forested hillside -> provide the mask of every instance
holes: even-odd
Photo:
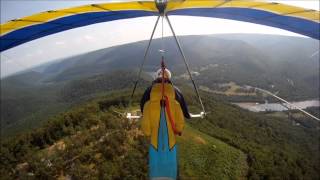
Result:
[[[82,179],[90,178],[115,179],[147,179],[147,140],[139,129],[138,122],[128,120],[120,116],[117,112],[123,112],[127,103],[126,99],[127,93],[112,93],[73,108],[48,120],[46,124],[37,129],[1,140],[1,169],[2,179],[32,178],[43,179],[71,178]],[[188,120],[183,135],[178,138],[179,148],[179,170],[181,179],[238,179],[319,179],[319,131],[314,129],[308,129],[298,126],[293,126],[287,119],[270,117],[242,110],[225,102],[222,102],[207,94],[205,95],[207,109],[211,112],[205,119],[196,119]],[[193,96],[187,94],[187,102],[191,100]],[[197,110],[196,106],[191,106],[192,111]],[[138,100],[140,93],[134,101]]]
[[[320,179],[320,154],[319,150],[320,126],[319,122],[305,117],[299,111],[254,113],[242,109],[231,102],[264,102],[269,99],[247,87],[259,87],[270,91],[290,101],[296,100],[319,99],[319,52],[319,42],[305,38],[264,35],[235,35],[195,36],[181,37],[181,42],[189,61],[192,73],[200,90],[200,94],[208,115],[203,119],[195,119],[187,120],[184,132],[178,139],[179,163],[179,178],[185,179]],[[1,120],[0,179],[147,179],[148,141],[139,128],[139,121],[131,121],[120,115],[128,109],[128,104],[147,41],[133,43],[99,50],[45,64],[5,78],[1,79]],[[183,63],[172,38],[168,37],[164,39],[166,64],[173,74],[173,82],[183,93],[192,113],[198,113],[200,106]],[[138,111],[140,99],[145,88],[151,84],[152,78],[151,73],[156,71],[160,65],[160,55],[158,51],[161,46],[159,40],[154,40],[150,53],[132,103],[131,111]],[[318,107],[312,107],[305,110],[319,117],[320,111]]]
[[[133,83],[136,79],[136,73],[132,71],[112,71],[106,73],[90,77],[86,79],[73,80],[65,83],[44,84],[38,85],[36,81],[24,81],[25,86],[20,84],[16,85],[15,77],[11,77],[5,80],[3,84],[4,88],[2,89],[1,104],[1,123],[2,135],[6,136],[32,128],[37,127],[46,121],[48,118],[73,106],[87,101],[100,94],[104,94],[111,91],[127,89],[132,87]],[[143,88],[150,84],[144,79],[148,79],[147,77],[143,77],[140,81],[139,87]],[[22,78],[26,78],[29,76],[25,76]],[[31,84],[32,82],[36,84]]]

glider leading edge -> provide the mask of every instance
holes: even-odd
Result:
[[[116,2],[100,4],[94,4],[64,9],[48,11],[14,20],[9,21],[0,25],[0,38],[1,42],[0,47],[1,52],[27,42],[56,33],[71,29],[98,23],[116,20],[149,16],[156,16],[160,14],[159,10],[155,2],[149,1],[133,1],[129,2]],[[319,24],[320,20],[319,11],[301,8],[282,4],[259,1],[244,1],[222,0],[186,0],[182,1],[170,1],[166,2],[167,6],[162,11],[167,15],[179,15],[196,16],[220,18],[229,19],[248,22],[270,26],[279,28],[297,33],[316,39],[320,40]]]

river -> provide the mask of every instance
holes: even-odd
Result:
[[[232,103],[237,105],[240,107],[254,112],[271,111],[284,111],[288,109],[281,104],[279,103],[267,103],[261,104],[253,102],[245,102],[241,103]],[[295,109],[297,108],[293,107],[296,106],[302,109],[305,109],[309,107],[318,107],[320,106],[320,102],[319,99],[314,99],[312,100],[307,100],[303,101],[291,102],[290,103],[294,105],[295,106],[291,106],[284,104],[287,106],[291,108],[291,109]]]

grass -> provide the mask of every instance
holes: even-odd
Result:
[[[213,90],[208,87],[201,85],[199,88],[204,91],[207,92],[223,95],[230,96],[256,96],[258,95],[254,92],[245,92],[249,90],[247,90],[242,87],[234,82],[228,82],[230,83],[226,83],[220,84],[227,87],[227,89],[223,90]],[[241,91],[242,89],[242,93]]]
[[[248,166],[246,160],[246,155],[241,151],[223,142],[205,134],[198,131],[187,124],[181,137],[178,137],[179,169],[181,179],[189,179],[194,177],[194,179],[245,179],[247,172]]]

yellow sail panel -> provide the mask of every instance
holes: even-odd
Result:
[[[99,4],[102,8],[109,9],[113,11],[126,10],[140,10],[149,11],[153,11],[157,12],[158,11],[154,2],[146,1],[148,2],[139,2],[135,1],[137,2],[118,3],[111,3]]]
[[[234,1],[214,0],[187,0],[185,1],[169,1],[168,5],[167,6],[167,11],[178,10],[176,9],[195,8],[207,8],[226,7],[245,7],[247,8],[253,6],[258,6],[267,4],[265,2],[249,1]]]
[[[168,11],[168,12],[173,10],[189,8],[212,8],[216,7],[220,4],[224,2],[219,0],[218,0],[216,1],[169,1],[167,5],[166,11]]]

